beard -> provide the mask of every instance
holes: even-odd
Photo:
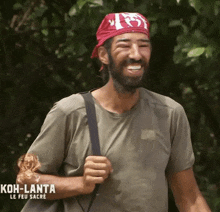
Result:
[[[143,85],[143,81],[148,71],[149,66],[148,62],[147,64],[144,60],[139,60],[137,61],[133,59],[128,59],[121,61],[116,67],[116,65],[111,55],[109,53],[109,61],[108,70],[113,80],[113,83],[115,88],[118,93],[135,93],[136,89],[142,86]],[[132,76],[125,76],[123,73],[123,68],[127,66],[127,65],[136,64],[134,63],[138,64],[137,63],[143,66],[144,68],[144,72],[142,76],[130,77]]]

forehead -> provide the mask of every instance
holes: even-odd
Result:
[[[115,36],[113,39],[113,43],[119,42],[122,41],[128,41],[133,42],[142,41],[144,40],[149,41],[149,37],[146,34],[142,33],[133,32],[129,33],[124,33],[120,35]]]

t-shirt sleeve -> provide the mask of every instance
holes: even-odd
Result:
[[[169,160],[166,171],[168,175],[173,175],[171,174],[176,173],[190,168],[193,166],[195,159],[192,146],[190,128],[189,123],[184,110],[182,106],[180,105],[174,109],[171,124],[171,152]]]
[[[38,170],[42,172],[42,173],[49,174],[53,174],[57,175],[60,167],[64,158],[64,154],[66,138],[66,127],[67,117],[65,113],[61,110],[57,104],[54,105],[54,106],[47,115],[45,120],[41,128],[41,130],[38,136],[35,140],[31,146],[28,151],[28,153],[32,153],[38,156],[39,160],[41,164],[41,168]]]

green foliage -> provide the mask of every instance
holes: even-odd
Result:
[[[77,0],[62,1],[36,0],[3,0],[0,4],[0,76],[1,92],[0,123],[2,152],[0,156],[1,162],[0,170],[1,174],[1,183],[14,183],[16,175],[15,167],[17,159],[24,154],[37,135],[44,120],[46,114],[55,102],[64,97],[80,91],[88,90],[103,85],[99,76],[100,65],[97,60],[89,59],[96,42],[95,34],[100,22],[106,14],[111,12],[134,11],[140,12],[148,18],[151,24],[151,41],[153,46],[152,57],[150,64],[151,69],[145,87],[162,94],[170,96],[183,105],[189,119],[192,130],[192,139],[196,157],[195,172],[200,187],[211,207],[214,212],[220,211],[219,187],[220,167],[220,66],[219,58],[220,52],[220,0],[169,0],[165,1],[157,0],[144,1],[122,0]],[[8,195],[0,195],[0,211],[20,211],[24,202],[10,200]]]

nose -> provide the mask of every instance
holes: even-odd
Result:
[[[129,55],[130,59],[132,59],[136,60],[136,61],[141,59],[142,57],[140,51],[139,46],[135,44],[134,43],[131,47]]]

